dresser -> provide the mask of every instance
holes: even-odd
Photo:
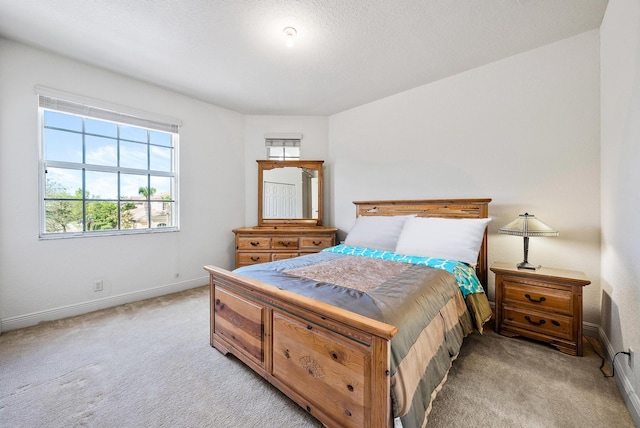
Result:
[[[324,249],[335,245],[337,229],[333,227],[315,226],[259,226],[234,229],[236,248],[235,262],[236,268],[254,264],[280,260],[318,252]]]
[[[542,267],[536,270],[517,269],[515,263],[494,263],[489,269],[495,273],[495,332],[505,336],[522,336],[548,343],[565,353],[572,355],[582,356],[583,308],[582,303],[583,287],[591,283],[583,272]]]

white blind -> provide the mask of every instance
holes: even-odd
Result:
[[[278,139],[266,138],[265,141],[265,146],[268,147],[300,147],[301,143],[300,139]]]
[[[111,110],[66,100],[56,98],[44,95],[39,95],[39,107],[46,108],[68,113],[92,117],[93,118],[111,121],[129,125],[135,126],[167,132],[178,133],[179,129],[178,124],[161,121],[118,112]]]
[[[177,133],[183,122],[177,119],[128,107],[116,105],[111,103],[66,92],[40,85],[35,85],[34,89],[38,97],[38,105],[43,108],[47,108],[67,113],[75,114],[136,126],[168,132]]]

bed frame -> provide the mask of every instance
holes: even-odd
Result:
[[[396,327],[248,278],[214,266],[204,266],[210,274],[210,344],[224,354],[230,352],[328,427],[359,427],[378,428],[392,425],[390,398],[390,341],[397,331]],[[427,217],[464,218],[487,218],[490,199],[451,199],[447,200],[356,201],[357,215],[415,215]],[[477,266],[478,277],[486,287],[487,281],[487,249],[485,232]]]

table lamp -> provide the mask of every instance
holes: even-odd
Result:
[[[498,229],[498,233],[525,237],[524,238],[524,260],[516,266],[519,269],[526,269],[535,270],[541,266],[534,266],[528,262],[528,255],[529,237],[554,237],[559,235],[559,232],[548,226],[534,216],[527,213],[524,214],[519,215],[518,218],[506,225]]]

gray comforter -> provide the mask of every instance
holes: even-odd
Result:
[[[435,268],[333,253],[323,252],[315,254],[276,262],[254,265],[237,269],[236,273],[396,326],[399,333],[391,340],[391,384],[393,412],[397,425],[400,420],[404,428],[421,427],[425,425],[435,395],[445,380],[452,361],[458,354],[464,337],[473,330],[472,320],[454,276],[448,272]]]

